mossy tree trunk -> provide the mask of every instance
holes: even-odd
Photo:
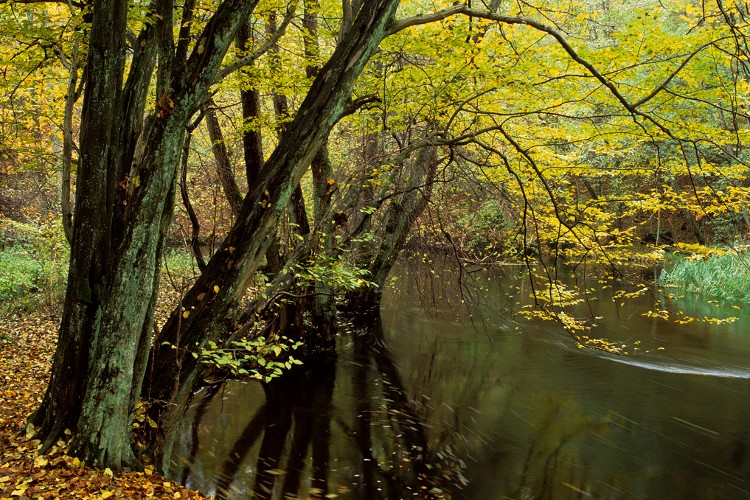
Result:
[[[389,275],[406,243],[413,225],[426,208],[431,198],[439,163],[438,148],[432,145],[427,145],[419,149],[411,164],[402,166],[405,173],[405,180],[397,184],[395,194],[390,200],[384,210],[383,219],[375,232],[373,241],[359,249],[360,266],[369,271],[374,286],[362,289],[349,293],[347,297],[348,306],[354,309],[375,309],[379,307],[382,293]]]
[[[189,119],[201,105],[240,24],[256,6],[256,0],[224,0],[198,36],[191,56],[177,58],[174,54],[187,53],[188,36],[175,43],[173,31],[175,6],[172,0],[156,0],[153,18],[138,37],[124,87],[128,0],[94,0],[82,121],[81,152],[69,280],[57,351],[54,358],[51,378],[44,400],[32,418],[46,447],[52,444],[67,427],[74,431],[70,452],[94,466],[115,468],[138,467],[130,446],[130,428],[134,404],[141,387],[149,351],[162,242],[171,217],[176,172]],[[146,101],[157,59],[156,86],[156,108],[145,114]],[[191,14],[191,2],[187,2],[183,18]]]

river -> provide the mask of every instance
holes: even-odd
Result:
[[[603,317],[590,335],[627,345],[630,356],[580,348],[554,323],[522,321],[514,314],[527,299],[529,288],[521,274],[507,267],[488,271],[436,274],[433,269],[416,276],[402,275],[386,292],[380,316],[356,315],[346,318],[336,354],[312,360],[285,379],[263,387],[257,382],[232,381],[200,391],[186,416],[170,474],[191,488],[228,498],[333,497],[359,499],[440,497],[459,499],[595,498],[622,499],[750,498],[750,312],[697,297],[661,304],[669,310],[680,307],[700,316],[739,316],[733,324],[715,325],[697,321],[683,326],[642,315],[655,301],[647,296],[621,304],[604,291],[591,296],[594,315]]]

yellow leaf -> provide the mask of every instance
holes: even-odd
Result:
[[[183,317],[183,318],[187,319],[189,317],[190,313],[187,309],[186,311],[184,311],[182,315]]]
[[[48,463],[48,459],[44,456],[39,455],[41,456],[37,456],[34,460],[34,465],[38,467],[43,467],[47,465]]]
[[[213,289],[215,293],[219,294],[220,289],[218,285],[214,285]]]
[[[100,491],[101,497],[102,499],[106,499],[114,495],[114,492],[107,490],[102,490]]]
[[[104,472],[103,470],[104,475],[111,477],[113,477],[113,471],[109,468],[105,468]]]

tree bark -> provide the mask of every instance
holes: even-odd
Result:
[[[250,191],[255,185],[264,161],[261,133],[253,123],[260,117],[260,97],[257,89],[251,88],[240,90],[240,97],[242,105],[243,127],[243,145],[247,184]],[[244,53],[250,52],[250,31],[249,26],[246,21],[241,26],[237,36],[237,44],[240,51]]]
[[[373,309],[379,307],[381,298],[388,276],[405,245],[413,224],[426,208],[431,198],[437,169],[439,163],[436,146],[427,146],[420,149],[408,171],[406,181],[396,188],[401,192],[390,200],[378,236],[379,242],[373,247],[372,243],[361,250],[368,260],[361,265],[370,272],[370,279],[376,286],[351,292],[347,297],[350,308],[358,309]]]
[[[110,232],[112,226],[113,198],[116,181],[109,164],[116,164],[119,148],[122,87],[125,45],[126,0],[97,0],[94,5],[91,35],[89,45],[80,145],[81,151],[77,182],[74,225],[66,298],[50,382],[41,405],[30,421],[39,426],[38,437],[42,439],[44,448],[48,448],[66,428],[77,429],[84,392],[91,381],[90,372],[97,341],[100,336],[103,301],[112,259]]]

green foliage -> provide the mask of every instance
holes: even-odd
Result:
[[[48,314],[60,314],[65,288],[68,264],[68,250],[59,221],[46,222],[38,225],[24,224],[2,218],[0,225],[0,313],[25,312],[35,310],[41,310]]]
[[[674,256],[662,272],[659,280],[662,285],[680,287],[687,291],[725,299],[733,302],[750,303],[750,262],[746,254],[734,252],[721,252],[725,255],[697,256]]]
[[[14,308],[24,303],[19,309],[31,309],[29,300],[38,290],[37,286],[41,271],[41,265],[25,250],[19,247],[11,247],[0,252],[0,300],[6,309],[12,304]]]
[[[455,226],[459,232],[466,234],[464,245],[468,251],[477,256],[493,255],[503,245],[508,243],[509,237],[515,226],[509,219],[501,203],[496,200],[489,200],[482,204],[478,210],[470,213],[456,222]]]
[[[188,250],[184,248],[173,248],[166,251],[163,257],[162,263],[162,267],[166,270],[178,276],[187,277],[192,277],[198,274],[198,267],[192,253]]]
[[[375,286],[372,282],[368,281],[369,273],[366,269],[357,268],[342,261],[337,259],[324,259],[322,258],[309,265],[305,266],[297,266],[295,269],[295,278],[301,283],[310,283],[321,282],[325,284],[335,291],[353,291],[364,287]]]
[[[285,336],[280,337],[267,339],[263,337],[233,341],[227,347],[221,348],[213,341],[209,342],[207,347],[201,349],[200,358],[204,364],[210,365],[231,376],[245,376],[268,382],[274,378],[278,377],[295,365],[302,365],[301,361],[290,355],[304,344],[299,341],[294,341]]]

